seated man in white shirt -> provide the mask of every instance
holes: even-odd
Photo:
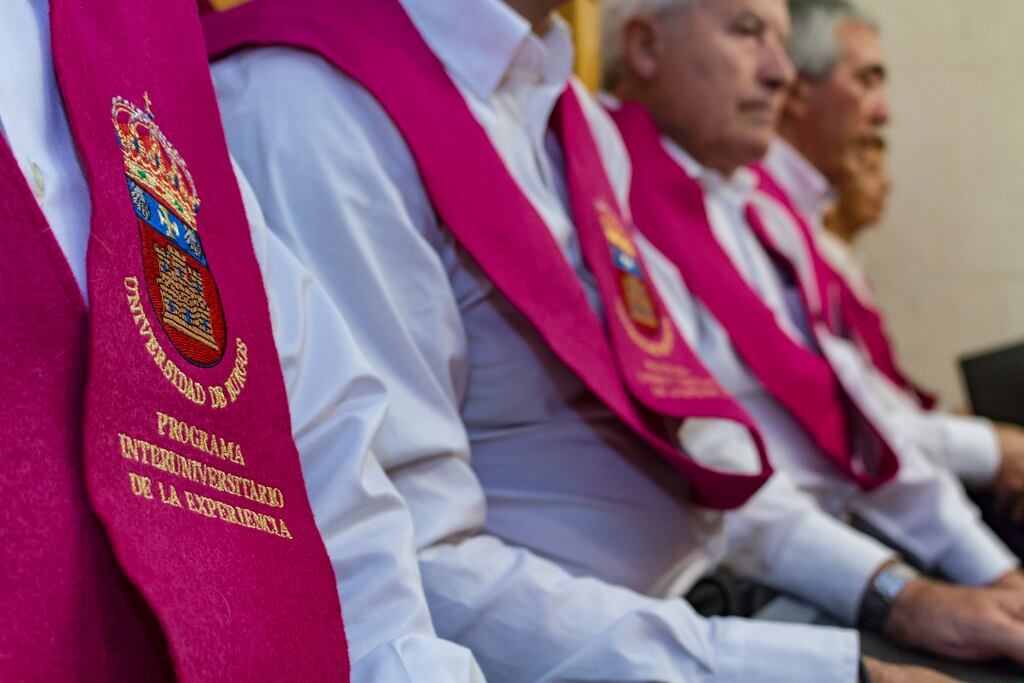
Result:
[[[897,367],[896,355],[888,341],[882,317],[859,264],[848,248],[821,229],[824,214],[835,199],[834,186],[842,181],[847,150],[859,138],[874,134],[891,119],[886,90],[886,68],[877,23],[851,0],[792,0],[789,4],[794,28],[788,51],[798,72],[779,123],[780,139],[775,142],[765,160],[765,166],[811,224],[822,243],[820,251],[847,285],[843,290],[854,315],[867,316],[868,328],[851,325],[851,334],[879,366],[905,391],[910,407],[921,403],[921,394]],[[916,431],[922,448],[931,457],[952,469],[968,487],[990,489],[1002,499],[1019,498],[1024,484],[1024,430],[1012,425],[996,424],[981,418],[960,416],[937,410],[920,410],[916,417],[923,425]]]
[[[863,267],[853,249],[855,242],[865,231],[881,221],[890,184],[886,163],[886,140],[874,132],[856,139],[847,153],[841,176],[835,182],[835,204],[823,216],[824,230],[817,233],[820,252],[848,285],[850,297],[856,299],[856,305],[872,312],[875,307],[874,298]],[[1024,556],[1024,529],[1021,525],[1023,503],[1012,492],[1019,490],[1024,472],[1015,469],[1013,455],[1002,455],[1000,469],[993,480],[991,475],[994,458],[958,459],[960,466],[957,470],[963,482],[972,489],[972,497],[982,510],[983,518],[1019,557]],[[996,430],[1005,446],[1004,453],[1012,453],[1012,441],[1020,431],[1011,425],[996,424]],[[936,412],[926,412],[933,422],[958,424],[959,418]],[[923,393],[908,382],[908,399]],[[983,430],[988,421],[974,419]],[[970,469],[971,462],[977,462],[981,467]]]
[[[726,555],[749,573],[773,574],[780,585],[854,619],[865,585],[893,554],[827,517],[780,476],[735,520],[734,534],[724,536],[722,515],[692,505],[688,486],[639,435],[607,408],[487,276],[440,218],[408,141],[376,97],[324,55],[358,38],[347,31],[302,45],[295,27],[275,37],[256,0],[241,15],[262,32],[235,43],[270,47],[231,53],[212,66],[230,143],[259,190],[271,222],[324,282],[385,377],[394,402],[374,448],[413,510],[424,581],[436,625],[443,635],[472,647],[493,680],[854,681],[857,646],[848,632],[811,629],[791,633],[777,625],[730,619],[702,620],[678,597]],[[404,0],[401,7],[444,68],[427,57],[416,64],[461,97],[510,176],[542,218],[592,306],[599,306],[597,289],[584,262],[566,197],[565,154],[548,121],[567,85],[581,98],[588,124],[613,172],[616,201],[624,202],[628,193],[628,167],[614,126],[571,78],[572,50],[565,26],[549,14],[557,2],[466,1],[454,9],[428,0]],[[727,457],[750,447],[725,428],[703,433]],[[404,64],[389,31],[382,33],[377,60],[388,65]],[[916,624],[918,608],[911,597],[896,609]],[[326,25],[331,6],[320,16],[301,15],[305,27]],[[403,86],[420,92],[419,74],[403,73]],[[898,673],[872,661],[878,677]],[[356,2],[350,8],[368,13],[370,2]],[[289,13],[277,2],[281,24]],[[305,46],[319,55],[282,46]],[[494,205],[495,216],[511,209]]]
[[[260,443],[240,430],[250,477],[253,471],[267,471],[256,463],[281,462],[293,466],[286,448],[268,445],[272,439],[294,442],[307,485],[309,503],[293,494],[286,514],[295,534],[285,539],[267,536],[284,562],[302,560],[291,553],[296,544],[314,544],[322,555],[326,546],[325,568],[332,572],[324,599],[344,602],[345,633],[339,629],[325,639],[318,634],[299,633],[309,641],[334,643],[329,651],[311,651],[311,659],[324,660],[325,666],[305,668],[306,663],[274,661],[283,670],[325,671],[332,680],[350,680],[340,668],[343,661],[350,660],[352,681],[483,681],[479,669],[467,649],[436,638],[427,610],[412,541],[412,527],[407,508],[368,448],[387,406],[387,393],[357,348],[346,325],[335,306],[291,252],[268,229],[250,188],[239,172],[233,176],[225,145],[212,143],[204,152],[212,156],[220,154],[229,177],[219,189],[211,189],[212,177],[195,175],[206,208],[217,212],[219,202],[237,202],[239,189],[249,230],[241,232],[245,247],[254,249],[269,304],[265,330],[250,326],[254,336],[272,333],[277,356],[263,357],[262,340],[246,337],[250,343],[249,390],[265,392],[257,400],[273,401],[266,378],[270,376],[287,396],[287,404],[281,407],[286,429],[284,434],[269,434],[266,425],[246,424],[246,413],[233,412],[241,417],[236,426],[263,434],[268,442]],[[111,253],[126,249],[139,258],[138,226],[121,167],[121,154],[110,121],[111,94],[145,97],[147,113],[139,127],[148,127],[150,140],[161,123],[173,130],[168,137],[183,137],[181,119],[168,112],[164,117],[148,113],[150,96],[157,103],[170,102],[175,94],[164,73],[146,76],[148,91],[126,92],[99,90],[102,140],[109,144],[116,171],[102,182],[112,183],[123,214],[135,239],[119,245],[103,244],[90,227],[90,218],[99,215],[93,200],[102,190],[95,174],[85,175],[81,147],[83,131],[68,125],[72,105],[81,116],[83,83],[99,88],[86,75],[67,67],[85,56],[74,53],[88,47],[69,43],[68,27],[98,44],[123,46],[116,35],[117,27],[107,20],[100,28],[78,20],[89,9],[41,0],[16,0],[0,5],[0,62],[6,66],[0,72],[0,142],[5,184],[0,190],[0,217],[6,228],[21,228],[27,214],[19,210],[19,193],[42,211],[37,220],[45,228],[37,236],[43,241],[52,236],[52,250],[66,273],[60,273],[78,304],[72,311],[81,318],[83,329],[96,320],[97,292],[108,293],[101,287],[112,286],[118,306],[126,299],[120,277],[102,283],[96,274],[96,247]],[[57,614],[40,614],[29,619],[8,618],[0,629],[4,652],[0,660],[0,678],[7,680],[53,680],[67,676],[124,681],[125,669],[134,655],[118,652],[136,645],[130,620],[120,622],[119,597],[96,589],[93,594],[79,595]],[[52,594],[88,585],[91,575],[108,568],[100,554],[117,555],[108,572],[126,584],[125,557],[129,555],[123,542],[112,550],[105,540],[95,546],[95,551],[63,574],[47,575],[36,566],[26,575],[19,567],[54,540],[46,538],[47,529],[23,530],[7,523],[14,517],[4,517],[2,540],[5,570],[5,614],[11,615],[10,602],[41,600],[31,592],[44,581],[50,582]],[[167,635],[155,637],[157,651],[172,652],[164,661],[153,661],[150,654],[137,655],[136,660],[150,663],[143,674],[130,674],[134,680],[200,680],[195,662],[204,659],[197,669],[209,675],[235,675],[238,665],[258,676],[243,653],[232,647],[233,638],[216,639],[203,637],[186,652],[172,650],[181,647],[180,632],[172,632],[165,622],[156,627]],[[174,621],[199,622],[206,618],[211,624],[189,623],[192,631],[201,634],[210,627],[222,635],[225,630],[237,631],[243,641],[268,625],[251,621],[251,614],[260,614],[261,605],[233,605],[232,585],[239,579],[220,566],[214,566],[205,579],[188,582],[188,590],[200,595],[201,607],[194,612],[179,599],[173,599]],[[189,0],[175,0],[162,5],[163,18],[175,29],[178,69],[195,69],[187,83],[192,95],[207,105],[215,116],[202,122],[203,132],[219,134],[215,102],[203,52],[201,30]],[[193,513],[199,510],[185,480],[171,477],[166,490],[157,475],[153,480],[160,482],[157,523],[167,527],[169,535],[185,535],[176,518],[195,517],[202,524],[211,524],[228,539],[262,535],[251,520],[257,515],[247,508],[249,525],[223,523],[243,508],[223,503],[220,519],[207,520]],[[137,403],[150,402],[157,396],[165,410],[176,410],[179,417],[186,414],[180,404],[166,399],[164,378],[159,367],[155,366],[137,329],[129,329],[127,346],[118,345],[115,350],[124,372],[151,371],[152,392],[141,386],[130,398]],[[95,479],[89,478],[98,464],[90,461],[89,442],[79,431],[71,463],[63,462],[57,446],[63,441],[58,433],[46,433],[44,446],[53,457],[48,466],[70,478],[73,498],[89,484],[95,486]],[[179,566],[218,562],[216,555],[202,555],[205,539],[197,537],[195,548],[186,544],[184,554],[161,536],[162,532],[150,534],[151,551],[162,565]],[[57,545],[76,553],[90,524],[110,532],[116,523],[89,515],[89,519],[54,520],[70,529],[55,539]],[[16,321],[8,321],[0,352],[6,362],[27,344]],[[83,412],[96,411],[95,400],[124,400],[104,384],[95,395],[79,385],[67,387],[69,396],[83,392]],[[45,497],[26,497],[11,512],[23,519],[37,508],[54,517],[53,502]],[[310,505],[324,543],[305,534],[306,526],[299,527],[293,512]],[[169,447],[195,458],[196,466],[213,457],[182,437]],[[104,3],[104,17],[130,21],[138,7],[128,7],[128,3]],[[12,424],[21,418],[17,396],[8,396],[16,405],[7,404],[3,421],[4,435],[12,435]],[[62,298],[60,278],[38,279],[35,286],[56,301]],[[208,508],[229,492],[230,483],[217,491],[194,481]],[[4,454],[13,468],[24,469],[24,452],[7,439]],[[247,473],[238,461],[214,460],[218,470],[236,479]],[[275,575],[264,577],[276,592],[286,592],[295,577]],[[68,357],[95,360],[97,349],[65,348]],[[196,372],[165,339],[168,360],[174,359],[185,368],[182,373]],[[19,262],[21,273],[45,272],[46,263]],[[134,574],[139,590],[150,590],[157,577]],[[139,600],[135,605],[137,613],[168,609],[166,603],[158,606]],[[221,296],[237,297],[228,278],[220,278]],[[126,488],[123,499],[115,497],[115,504],[126,507],[136,500]],[[125,73],[151,58],[162,59],[167,55],[139,57],[136,63],[125,64]],[[251,554],[242,561],[252,564],[262,557],[253,541]],[[89,640],[95,631],[119,634],[123,637]],[[159,440],[172,432],[161,423],[159,436],[148,437]],[[302,585],[304,594],[316,596],[318,592],[312,585]],[[206,412],[204,426],[217,425],[211,412]],[[330,628],[334,625],[320,619],[311,628]],[[270,629],[293,628],[289,623],[270,623]],[[270,653],[296,652],[298,648],[285,646]],[[4,477],[8,487],[18,474],[9,471]],[[182,161],[177,167],[180,178],[189,174]],[[35,378],[41,392],[51,379]],[[7,379],[19,369],[4,364]],[[176,484],[187,507],[171,492]],[[146,498],[154,501],[158,489],[154,485]],[[35,642],[15,647],[26,635]],[[235,330],[241,334],[239,316],[234,316]],[[9,259],[4,265],[5,275],[12,273]],[[183,429],[193,435],[198,428],[186,425]],[[26,533],[34,533],[39,537],[23,540]],[[206,508],[201,512],[210,518],[216,516]],[[150,522],[134,519],[136,527]],[[224,573],[222,586],[214,577]],[[73,87],[76,97],[70,97],[67,89]],[[171,590],[181,592],[182,581]],[[267,601],[277,598],[267,590]],[[200,430],[204,446],[207,433]],[[46,637],[35,635],[41,627]],[[103,457],[114,457],[108,448]],[[291,637],[276,633],[285,642]],[[41,612],[39,603],[29,607]],[[297,576],[309,576],[298,568]],[[236,453],[241,461],[241,442]],[[168,476],[175,466],[167,464]],[[223,438],[236,435],[218,432]],[[86,268],[87,245],[90,268]],[[145,474],[161,473],[151,468]],[[162,141],[164,151],[172,148]],[[64,60],[56,59],[60,49]],[[129,601],[135,589],[128,589]],[[290,415],[291,431],[286,430]],[[236,254],[240,263],[245,255]],[[58,35],[57,25],[65,30]]]
[[[605,83],[618,97],[610,105],[632,158],[632,207],[639,230],[652,240],[639,242],[679,327],[716,378],[753,414],[768,442],[772,461],[834,514],[842,516],[855,511],[875,523],[935,570],[962,584],[992,586],[970,590],[920,578],[906,581],[895,594],[895,604],[921,590],[934,596],[932,619],[952,628],[939,637],[923,623],[908,628],[896,614],[874,625],[903,641],[952,655],[981,658],[995,653],[988,647],[952,646],[944,639],[956,631],[969,642],[979,633],[969,624],[981,614],[964,612],[956,597],[1020,595],[1020,574],[1011,555],[980,522],[955,480],[928,460],[905,434],[916,426],[875,395],[878,372],[842,339],[830,337],[811,320],[807,301],[795,291],[808,272],[794,215],[759,187],[755,174],[743,167],[760,159],[768,149],[793,69],[784,50],[789,24],[783,0],[609,0],[604,6]],[[745,339],[756,319],[732,316],[730,310],[747,300],[715,301],[720,292],[751,291],[760,325],[780,326],[787,342],[826,359],[848,397],[864,415],[862,429],[875,428],[899,460],[899,470],[890,481],[859,488],[827,459],[818,437],[775,392],[777,381],[759,367],[750,347],[768,343],[766,337]],[[759,212],[774,252],[758,238],[750,210]],[[1019,626],[1018,617],[998,606],[991,615],[997,622]],[[778,261],[790,258],[793,271],[783,274]],[[781,381],[800,383],[792,373]]]

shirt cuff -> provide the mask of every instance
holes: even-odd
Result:
[[[936,566],[948,579],[955,583],[971,586],[984,586],[989,584],[1019,566],[1019,561],[998,537],[980,520],[968,525],[966,533],[962,534],[956,542],[939,557]]]
[[[999,470],[1001,462],[1001,455],[997,433],[992,422],[984,418],[941,414],[936,414],[933,419],[941,421],[945,439],[944,448],[948,465],[968,487],[975,488],[987,486],[993,482]]]
[[[897,556],[893,550],[828,515],[806,515],[799,526],[792,531],[777,558],[760,579],[772,586],[809,601],[826,610],[846,624],[855,625],[863,595],[872,577],[882,565]]]
[[[859,636],[855,631],[833,627],[803,625],[728,618],[711,620],[715,635],[717,657],[712,675],[706,680],[710,683],[806,683],[821,681],[834,681],[838,683],[856,683],[859,673],[860,649]]]

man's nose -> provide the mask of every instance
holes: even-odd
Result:
[[[776,41],[769,41],[762,49],[760,74],[762,82],[774,91],[781,90],[791,85],[796,76],[795,68],[783,43]]]
[[[888,124],[891,118],[891,112],[888,100],[887,92],[884,87],[880,87],[877,92],[873,95],[871,107],[869,111],[870,123],[873,127],[882,127]]]

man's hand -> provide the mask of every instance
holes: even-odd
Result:
[[[1019,569],[1015,569],[1005,574],[990,584],[989,587],[999,589],[1014,590],[1019,591],[1024,595],[1024,573]]]
[[[916,667],[892,665],[869,657],[864,657],[864,664],[872,683],[955,683],[955,679],[953,679],[928,669]]]
[[[1002,509],[1009,508],[1014,518],[1019,521],[1024,520],[1024,429],[1014,425],[996,423],[995,427],[1001,455],[1000,466],[993,484],[993,489],[997,497],[997,505]]]
[[[923,578],[908,583],[894,600],[885,629],[887,634],[902,643],[948,657],[966,660],[981,660],[1008,657],[1024,665],[1024,591],[994,587],[978,588],[955,586]]]

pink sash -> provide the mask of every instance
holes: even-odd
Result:
[[[846,279],[822,258],[816,244],[811,227],[787,194],[762,165],[755,165],[750,168],[757,174],[760,190],[774,199],[788,210],[803,234],[808,253],[814,262],[818,280],[818,288],[827,293],[826,304],[831,308],[826,318],[834,332],[853,337],[866,352],[874,366],[895,384],[911,394],[926,410],[935,407],[937,397],[916,385],[899,367],[880,312],[870,304],[857,295]]]
[[[900,368],[897,363],[893,346],[890,341],[882,314],[878,310],[855,293],[846,279],[837,273],[836,278],[839,284],[843,319],[854,337],[867,352],[869,357],[877,369],[887,376],[892,382],[914,397],[923,409],[930,410],[937,406],[937,397],[911,380]]]
[[[584,256],[598,285],[607,314],[604,323],[592,311],[581,286],[543,220],[519,188],[451,80],[396,0],[309,0],[299,12],[289,0],[255,0],[232,10],[203,16],[208,49],[212,58],[246,46],[286,45],[316,52],[367,89],[380,103],[407,141],[430,197],[443,222],[503,294],[528,319],[560,359],[577,374],[598,397],[691,483],[694,501],[711,508],[735,508],[747,500],[771,474],[761,447],[761,472],[753,476],[706,468],[681,452],[664,433],[658,415],[680,418],[700,416],[732,419],[747,426],[760,447],[760,438],[742,409],[724,394],[679,336],[649,280],[646,269],[613,194],[583,112],[571,88],[562,96],[553,121],[565,147],[572,208]]]
[[[889,480],[899,468],[896,456],[858,412],[824,356],[794,341],[777,324],[772,312],[744,280],[711,231],[701,187],[664,150],[656,124],[643,109],[634,104],[626,104],[613,113],[633,162],[632,206],[637,223],[654,245],[680,269],[690,290],[702,301],[727,331],[737,351],[765,387],[785,406],[820,448],[844,474],[865,488],[876,487]],[[878,452],[870,457],[854,452],[850,428],[859,420],[874,438]],[[827,314],[826,306],[804,300],[813,319]],[[747,212],[753,230],[765,234],[755,211]]]
[[[6,456],[0,527],[3,623],[0,627],[0,680],[45,680],[348,680],[347,650],[334,576],[306,497],[263,285],[220,124],[194,3],[174,0],[143,9],[133,3],[51,1],[51,22],[55,67],[76,146],[90,189],[92,211],[88,258],[89,308],[85,308],[65,259],[6,144],[0,144],[0,218],[6,225],[2,260],[4,336],[0,357],[8,387],[2,429]]]

